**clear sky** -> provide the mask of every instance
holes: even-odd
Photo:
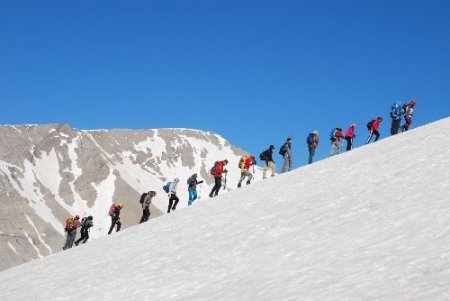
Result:
[[[217,132],[236,145],[257,155],[272,143],[278,148],[288,136],[293,138],[294,164],[297,168],[307,162],[306,135],[316,128],[322,136],[316,159],[324,158],[329,150],[329,133],[335,125],[345,128],[354,121],[358,124],[356,146],[362,145],[367,135],[365,124],[376,116],[386,117],[381,129],[382,138],[389,134],[389,108],[394,101],[406,101],[415,96],[418,102],[413,126],[418,126],[450,115],[450,0],[405,1],[244,1],[169,1],[99,1],[91,0],[69,1],[16,1],[0,0],[0,124],[17,124],[67,123],[79,129],[118,128],[135,129],[173,127],[192,128]],[[276,155],[277,163],[281,166],[281,157]]]

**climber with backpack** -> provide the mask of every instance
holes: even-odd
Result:
[[[337,127],[332,130],[330,134],[331,146],[329,157],[334,155],[334,151],[335,149],[337,150],[337,154],[339,154],[342,152],[342,148],[341,139],[345,138],[344,137],[343,133],[341,128]]]
[[[281,173],[283,173],[292,169],[292,153],[291,148],[292,140],[291,138],[287,138],[287,139],[283,145],[281,147],[279,153],[282,157],[283,155],[283,163]]]
[[[373,136],[374,135],[375,135],[375,139],[374,142],[375,142],[379,139],[380,135],[379,131],[378,131],[380,123],[381,123],[383,119],[382,117],[378,117],[375,119],[370,121],[367,125],[367,127],[369,131],[369,135],[365,143],[365,144],[369,144]]]
[[[66,233],[66,241],[64,247],[63,245],[63,250],[69,249],[72,248],[76,237],[76,231],[77,229],[80,225],[80,219],[79,215],[75,215],[74,217],[70,217],[66,219],[64,227],[64,229]]]
[[[119,232],[121,228],[122,224],[120,220],[120,213],[123,208],[124,208],[124,204],[123,203],[119,203],[117,206],[114,202],[110,207],[109,214],[111,217],[111,226],[108,232],[108,235],[110,235],[115,227],[116,227],[116,232]]]
[[[306,140],[309,153],[308,164],[309,164],[313,163],[313,159],[315,152],[316,149],[319,143],[319,134],[317,130],[315,130],[309,134],[308,135]]]
[[[413,98],[409,103],[404,105],[403,108],[405,112],[404,119],[405,117],[405,124],[401,127],[402,132],[407,131],[412,123],[412,115],[413,117],[414,108],[416,103],[416,99]]]
[[[353,148],[353,142],[354,138],[356,138],[355,132],[356,128],[356,124],[354,123],[353,122],[347,130],[345,136],[346,142],[347,140],[347,145],[346,150],[349,151]]]
[[[151,214],[150,215],[150,211],[149,207],[152,201],[153,197],[157,196],[155,191],[150,191],[146,193],[141,194],[140,203],[142,207],[143,211],[143,213],[139,223],[147,222]]]
[[[215,182],[215,184],[210,193],[209,196],[211,198],[218,195],[219,191],[222,186],[222,174],[225,173],[225,182],[226,180],[226,175],[228,171],[224,167],[228,164],[228,159],[226,159],[222,161],[216,161],[211,169],[211,174],[214,178]]]
[[[165,185],[169,184],[167,190],[165,188],[165,190],[168,194],[169,199],[169,203],[167,213],[170,213],[171,210],[176,210],[176,207],[179,201],[179,199],[176,194],[177,192],[177,187],[179,180],[180,179],[176,178],[171,182],[170,182]]]
[[[188,206],[191,206],[193,203],[197,198],[197,191],[196,189],[197,185],[202,183],[205,181],[198,181],[197,178],[197,173],[195,173],[187,180],[188,190],[189,199],[188,202]]]
[[[400,102],[397,102],[393,104],[391,108],[390,115],[392,120],[391,127],[391,135],[395,135],[398,134],[398,133],[400,126],[401,119],[405,112]]]
[[[241,176],[237,186],[240,188],[242,183],[245,179],[246,178],[248,178],[246,184],[249,185],[253,177],[252,172],[251,174],[250,168],[255,165],[256,165],[256,161],[255,157],[251,155],[252,156],[242,156],[238,164],[239,169],[240,167]]]
[[[268,170],[270,169],[271,171],[271,176],[274,177],[275,175],[275,171],[276,167],[275,163],[273,159],[273,150],[275,149],[274,145],[270,145],[270,147],[266,150],[261,153],[259,157],[261,161],[265,162],[264,163],[263,172],[263,179],[266,179],[266,175]]]
[[[93,218],[91,215],[87,217],[84,217],[81,221],[81,228],[80,232],[81,236],[76,242],[75,240],[75,245],[78,246],[81,241],[83,244],[86,243],[89,238],[89,230],[93,225]]]

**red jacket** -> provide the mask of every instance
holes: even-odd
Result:
[[[224,161],[217,161],[217,164],[215,164],[215,172],[213,174],[214,177],[221,177],[223,172],[224,172],[224,168],[225,164]]]
[[[381,121],[380,121],[377,119],[375,119],[372,124],[372,131],[378,131],[379,126]]]

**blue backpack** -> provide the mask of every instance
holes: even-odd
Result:
[[[404,112],[400,103],[397,102],[392,105],[390,114],[391,118],[396,120],[400,119],[402,115]]]
[[[306,140],[307,144],[309,145],[313,144],[314,140],[314,138],[312,134],[309,134]]]
[[[167,184],[163,186],[163,190],[167,193],[169,193],[169,189],[172,182],[170,181],[166,183]]]

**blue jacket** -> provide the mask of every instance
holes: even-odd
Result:
[[[403,108],[402,107],[401,103],[397,102],[391,107],[391,111],[390,114],[392,119],[395,120],[400,120],[404,114],[405,112]]]

